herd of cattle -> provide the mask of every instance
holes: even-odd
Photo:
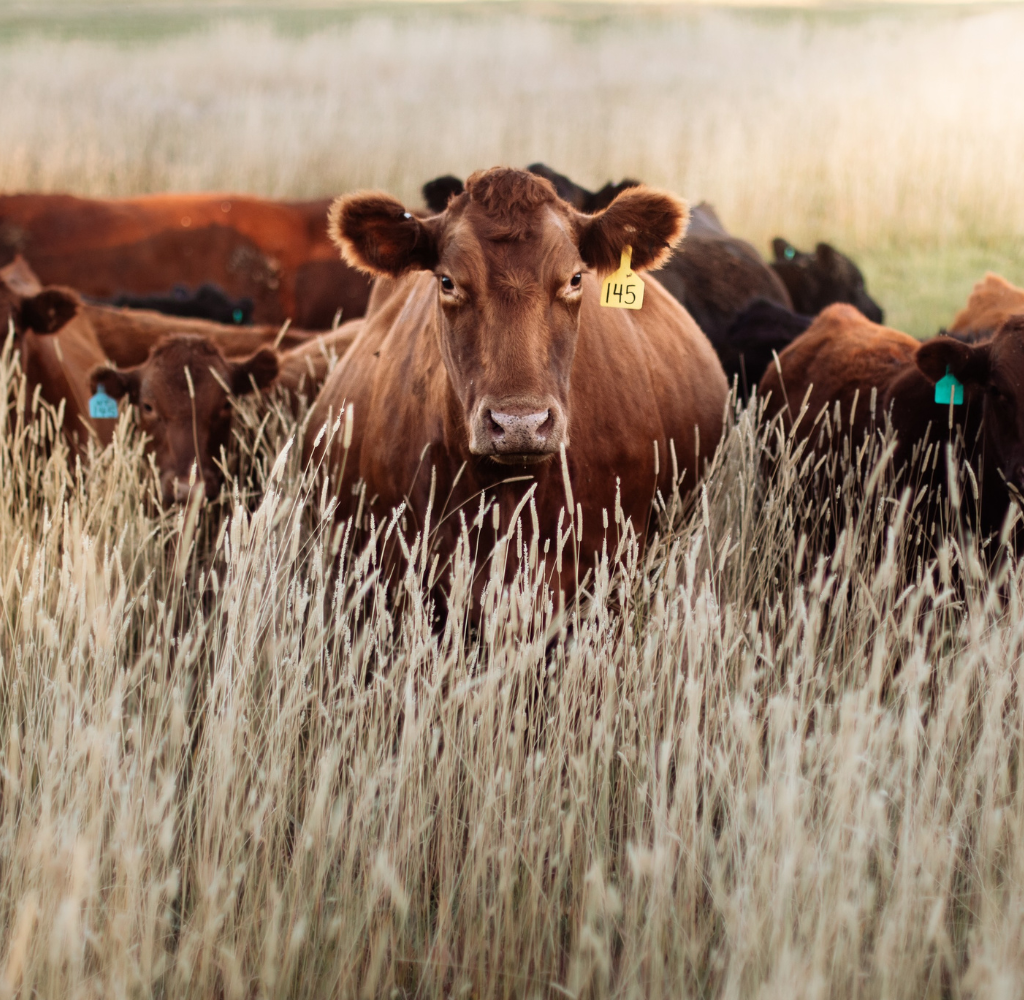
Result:
[[[193,488],[212,498],[220,489],[219,459],[231,433],[231,397],[276,385],[315,397],[303,457],[327,468],[342,517],[354,516],[359,529],[382,523],[402,503],[415,531],[430,507],[437,552],[450,555],[472,519],[498,537],[521,511],[548,537],[568,538],[585,566],[606,537],[610,513],[645,531],[656,494],[669,495],[674,475],[692,486],[720,439],[730,383],[768,398],[768,412],[807,438],[839,410],[857,437],[889,411],[897,433],[899,465],[922,440],[961,435],[980,474],[983,519],[997,526],[1017,488],[1024,490],[1024,292],[992,274],[982,280],[947,332],[923,343],[887,327],[855,264],[826,243],[809,255],[776,238],[770,265],[751,245],[729,234],[709,204],[688,208],[674,195],[629,180],[591,193],[539,163],[525,170],[499,168],[424,184],[425,210],[411,210],[385,194],[361,192],[330,201],[280,202],[221,195],[180,195],[101,201],[58,195],[0,196],[0,322],[12,328],[30,391],[64,410],[64,434],[80,455],[90,437],[107,444],[115,423],[94,408],[95,399],[128,400],[151,443],[166,503],[184,500]],[[647,272],[644,305],[638,312],[599,307],[599,287],[629,246],[634,270]],[[570,590],[578,567],[559,558],[560,585]],[[942,384],[951,384],[950,404],[939,402]],[[491,507],[481,519],[481,495]]]

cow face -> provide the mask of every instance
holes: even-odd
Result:
[[[638,270],[659,265],[685,229],[687,207],[675,196],[638,187],[625,191],[603,213],[584,215],[559,198],[550,182],[523,171],[497,168],[470,176],[465,192],[452,198],[441,215],[418,220],[397,201],[383,194],[363,193],[338,198],[331,210],[330,230],[348,262],[375,275],[398,276],[410,270],[431,270],[436,278],[436,327],[449,382],[463,414],[469,453],[508,465],[542,461],[569,444],[569,388],[587,269],[606,274],[618,266],[623,245],[633,246],[632,266]]]
[[[1005,323],[991,340],[978,344],[968,344],[950,337],[940,336],[922,345],[916,356],[917,366],[932,383],[950,372],[967,387],[974,387],[984,393],[984,423],[987,454],[994,459],[1004,479],[1019,491],[1024,491],[1024,317],[1013,317]]]
[[[883,322],[884,314],[881,307],[867,294],[863,274],[853,261],[827,243],[819,243],[813,254],[804,253],[784,239],[776,237],[772,244],[775,257],[772,266],[786,287],[796,312],[810,316],[816,315],[828,305],[839,302],[851,303],[867,318],[879,324]]]
[[[165,504],[187,500],[192,467],[196,465],[197,477],[194,489],[211,499],[219,492],[222,476],[216,462],[229,440],[232,415],[229,394],[242,395],[271,384],[278,372],[277,353],[265,348],[243,362],[228,361],[207,338],[194,335],[173,335],[165,337],[153,347],[145,364],[122,370],[105,367],[94,370],[89,377],[92,393],[100,384],[113,399],[126,396],[137,409],[138,421],[150,439],[150,450],[155,454]]]

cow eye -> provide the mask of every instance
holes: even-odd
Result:
[[[577,273],[573,275],[570,281],[571,287],[576,288],[580,287],[582,280],[582,273]]]
[[[143,402],[141,406],[142,411],[144,415],[150,416],[154,414],[155,410],[152,404],[148,402]]]
[[[453,280],[446,275],[442,275],[440,279],[441,288],[446,292],[450,292],[454,291],[455,287]]]

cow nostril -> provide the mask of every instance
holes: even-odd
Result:
[[[505,429],[495,418],[494,412],[490,410],[487,411],[488,423],[488,427],[493,437],[498,438],[504,437]]]

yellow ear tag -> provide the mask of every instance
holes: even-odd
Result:
[[[631,259],[632,247],[627,245],[622,251],[619,269],[607,277],[601,286],[600,305],[607,307],[637,310],[642,308],[644,292],[644,282],[631,268]]]

